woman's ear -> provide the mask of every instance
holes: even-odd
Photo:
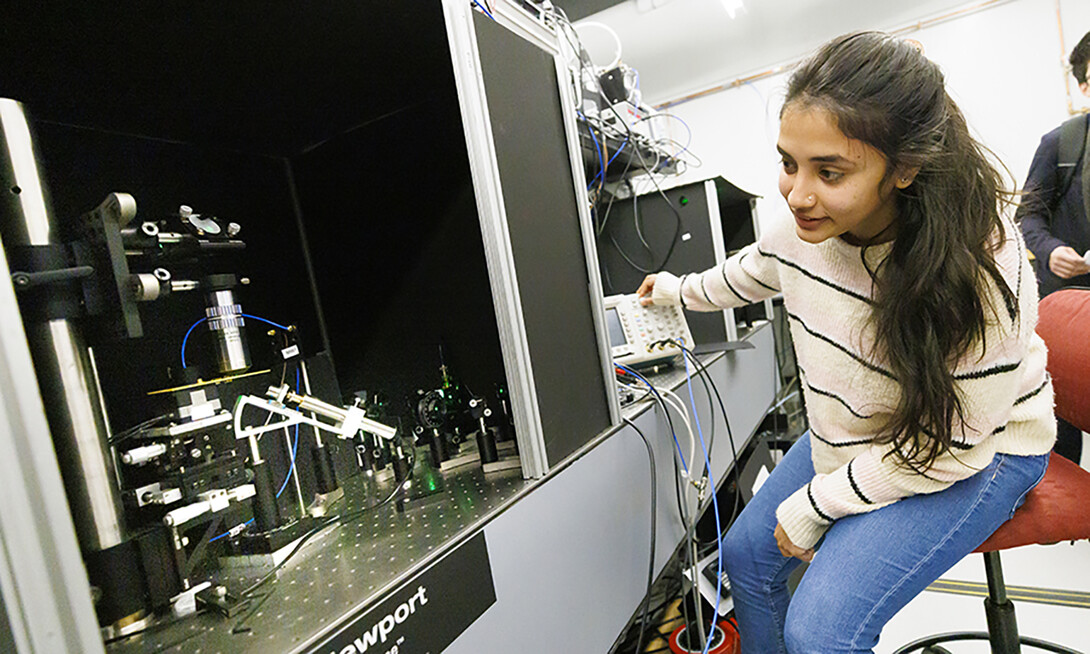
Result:
[[[900,167],[895,171],[894,182],[895,187],[902,190],[911,185],[914,181],[916,176],[921,168],[917,167],[906,168],[908,167]]]

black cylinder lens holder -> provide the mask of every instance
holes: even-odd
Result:
[[[255,495],[252,502],[254,518],[257,531],[264,532],[270,531],[278,527],[280,523],[280,515],[270,470],[266,461],[252,464],[254,476]]]
[[[333,492],[339,487],[334,472],[332,460],[332,455],[328,447],[313,447],[312,452],[317,489],[320,494],[324,495]]]

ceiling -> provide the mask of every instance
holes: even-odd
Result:
[[[576,24],[584,44],[597,65],[604,66],[612,60],[616,43],[606,30],[587,23],[602,23],[617,33],[622,44],[622,61],[638,71],[645,102],[656,105],[783,63],[794,61],[830,38],[841,33],[863,29],[890,30],[949,13],[952,9],[975,4],[962,0],[744,0],[732,20],[721,0],[625,0],[619,3],[608,0],[555,0]],[[580,20],[584,10],[603,5],[609,5]]]
[[[563,9],[568,17],[571,21],[576,21],[580,20],[614,5],[623,0],[558,0],[555,4]]]

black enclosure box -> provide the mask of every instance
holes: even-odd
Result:
[[[721,176],[671,187],[661,187],[645,179],[634,180],[640,193],[600,201],[596,243],[604,291],[608,295],[634,293],[647,273],[663,270],[678,274],[703,271],[723,261],[732,254],[757,240],[759,232],[755,206],[756,196],[741,189]],[[771,302],[765,302],[724,312],[687,312],[686,317],[696,345],[704,345],[738,340],[772,316]]]
[[[510,390],[525,475],[538,477],[619,420],[601,321],[601,290],[593,255],[582,172],[576,170],[574,112],[556,62],[555,35],[532,22],[516,30],[492,22],[462,3],[381,3],[338,0],[290,4],[251,2],[125,2],[0,8],[0,97],[18,100],[30,115],[55,218],[60,224],[92,209],[114,190],[132,194],[138,203],[138,220],[156,220],[184,204],[238,223],[247,247],[219,268],[250,280],[237,296],[246,313],[299,327],[303,352],[328,354],[341,396],[323,398],[338,405],[356,391],[383,392],[395,413],[406,416],[416,389],[437,387],[443,363],[461,384],[484,396],[500,384]],[[142,339],[94,342],[107,409],[115,431],[136,423],[148,414],[147,392],[173,385],[183,336],[204,311],[200,294],[140,306],[145,335]],[[198,362],[211,346],[194,331],[188,357]],[[251,343],[263,339],[260,325],[248,327]],[[270,365],[257,351],[254,366]]]

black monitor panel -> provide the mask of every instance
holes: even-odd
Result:
[[[603,367],[598,347],[587,263],[555,65],[552,55],[478,14],[476,30],[508,224],[549,465],[556,464],[611,425]]]

